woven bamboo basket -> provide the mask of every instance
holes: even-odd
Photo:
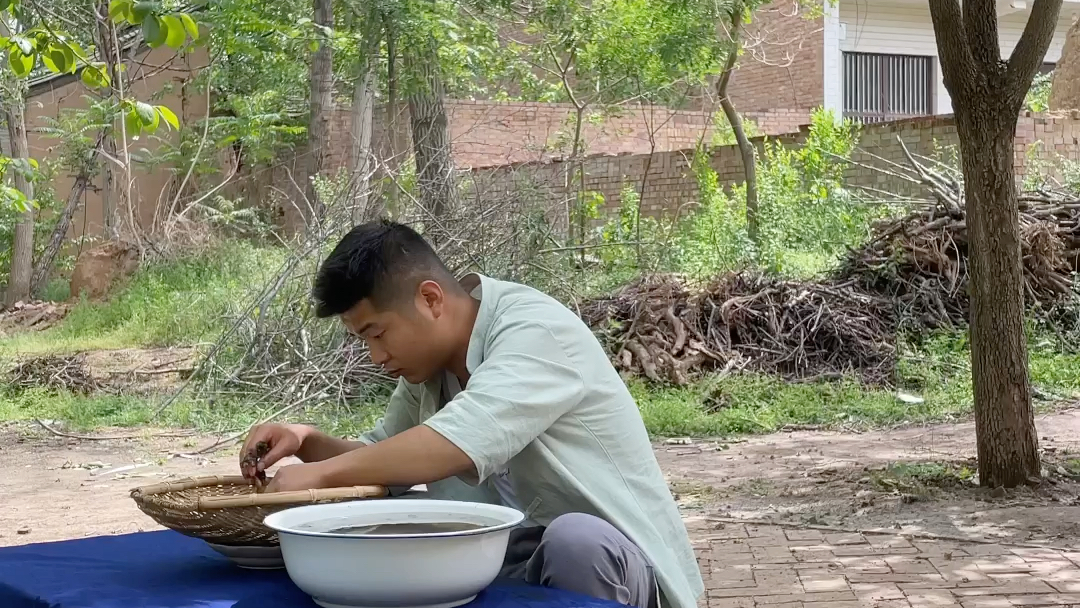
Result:
[[[162,526],[213,544],[232,546],[278,546],[277,533],[263,525],[264,518],[274,512],[301,505],[386,497],[387,489],[379,486],[364,486],[271,493],[257,493],[248,480],[241,476],[201,476],[170,482],[166,482],[132,489],[130,495],[140,509]]]

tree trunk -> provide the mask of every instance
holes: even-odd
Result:
[[[384,165],[392,183],[387,192],[387,207],[393,212],[398,209],[401,196],[400,177],[409,149],[405,118],[405,109],[401,102],[400,87],[400,76],[398,68],[397,35],[392,26],[392,21],[384,16],[382,20],[385,25],[387,57],[387,93],[386,114],[388,154]]]
[[[964,176],[967,219],[971,249],[969,283],[971,294],[970,329],[979,477],[981,483],[990,487],[1014,487],[1040,477],[1040,464],[1029,383],[1027,347],[1024,326],[1024,296],[1017,194],[1013,164],[1014,117],[1012,127],[991,132],[986,126],[1002,120],[988,109],[965,112],[958,125],[961,143],[961,159]]]
[[[302,233],[310,221],[320,216],[325,205],[319,200],[314,179],[322,174],[329,149],[330,122],[333,109],[333,68],[332,41],[320,32],[317,36],[319,41],[318,49],[313,54],[310,67],[310,113],[308,129],[308,148],[307,161],[303,175],[303,182],[305,201],[301,201],[291,210],[292,218],[288,209],[293,206],[286,203],[286,230],[294,234]],[[334,20],[332,0],[313,0],[314,25],[333,28]]]
[[[100,50],[100,56],[104,59],[105,69],[112,83],[104,95],[108,98],[113,96],[118,84],[117,79],[123,75],[116,67],[116,52],[113,46],[113,24],[108,15],[109,1],[100,1],[96,7],[96,27],[94,31],[94,40]],[[117,195],[113,163],[107,159],[102,165],[102,225],[108,238],[112,240],[119,240],[119,217],[116,203]],[[102,145],[105,152],[112,159],[118,158],[115,136],[116,129],[110,128]]]
[[[370,213],[369,207],[373,198],[370,191],[371,183],[370,177],[375,165],[371,147],[373,117],[378,45],[377,26],[370,22],[366,28],[366,47],[362,56],[358,61],[352,108],[351,132],[350,170],[356,195],[353,201],[352,219],[355,224],[362,223]]]
[[[584,147],[583,134],[585,105],[575,102],[574,136],[571,152],[572,165],[574,173],[569,181],[577,183],[577,198],[574,212],[575,216],[568,217],[568,236],[571,243],[575,242],[575,219],[576,221],[576,242],[582,246],[586,244],[586,230],[589,214],[587,208],[588,203],[584,159]],[[587,258],[587,251],[583,246],[578,252],[580,268],[585,269]],[[570,90],[564,74],[563,85],[565,89]]]
[[[742,21],[742,2],[737,2],[735,8],[731,12],[730,20],[731,26],[730,34],[734,46],[729,52],[725,68],[717,82],[716,91],[722,109],[731,127],[740,151],[746,189],[746,211],[747,235],[751,243],[758,244],[759,226],[759,206],[756,173],[756,151],[746,134],[741,118],[728,95],[727,90],[738,56],[740,29]]]
[[[24,194],[28,202],[27,209],[20,215],[15,227],[11,269],[4,303],[9,306],[20,300],[29,299],[33,274],[34,228],[34,210],[30,203],[34,196],[32,181],[20,170],[12,169],[14,187]],[[10,154],[11,158],[24,161],[28,170],[29,153],[25,123],[25,99],[22,95],[21,82],[14,88],[20,89],[18,93],[13,93],[14,99],[8,100],[5,112],[11,150]]]
[[[368,213],[371,199],[370,186],[370,175],[373,168],[371,149],[371,137],[373,125],[374,85],[375,78],[374,65],[363,62],[355,86],[352,110],[352,121],[350,170],[353,177],[356,196],[354,200],[353,215],[354,224],[362,222]]]
[[[731,126],[737,142],[742,162],[746,189],[746,211],[747,235],[750,241],[756,245],[759,239],[759,205],[756,174],[756,151],[754,145],[747,136],[740,116],[726,94],[720,102],[725,115]]]
[[[442,218],[448,210],[455,208],[456,196],[448,121],[443,101],[444,91],[438,65],[436,42],[430,35],[425,45],[407,48],[404,53],[405,69],[410,77],[410,89],[408,99],[417,177],[421,203],[428,214],[434,218]]]
[[[1011,487],[1040,479],[1040,463],[1027,366],[1022,265],[1017,190],[1013,166],[1016,123],[1024,98],[1053,38],[1062,0],[1035,0],[1024,32],[1006,63],[1001,60],[997,28],[996,5],[992,2],[965,2],[962,8],[957,0],[929,0],[944,82],[952,99],[959,137],[970,244],[970,334],[979,475],[981,485]]]
[[[1080,109],[1080,21],[1075,19],[1066,36],[1059,61],[1055,67],[1049,96],[1048,105],[1050,111],[1060,111]]]
[[[71,221],[89,184],[89,177],[85,174],[79,174],[69,193],[69,197],[58,221],[52,232],[49,242],[42,254],[34,270],[32,282],[32,293],[36,295],[41,293],[46,286],[53,269],[56,259],[64,243],[71,225]]]

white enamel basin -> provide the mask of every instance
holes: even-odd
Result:
[[[523,521],[524,515],[517,510],[490,504],[419,499],[384,499],[304,506],[285,510],[266,517],[265,524],[278,532],[283,559],[290,578],[318,604],[327,608],[448,608],[469,602],[495,579],[502,565],[511,529]],[[429,534],[365,535],[327,533],[333,529],[380,524],[461,522],[483,526],[474,530]]]

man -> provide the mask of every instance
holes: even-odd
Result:
[[[399,380],[382,421],[358,443],[330,437],[312,428],[293,425],[264,425],[252,430],[241,456],[261,440],[271,446],[259,469],[293,454],[304,463],[279,468],[268,487],[270,491],[365,485],[405,488],[426,483],[434,497],[501,503],[526,513],[528,521],[512,537],[502,574],[643,608],[694,608],[704,586],[681,518],[654,456],[637,405],[589,328],[563,305],[534,289],[473,274],[457,281],[429,245],[409,227],[388,222],[372,222],[352,229],[325,260],[315,281],[314,293],[319,317],[338,315],[348,330],[366,340],[373,361]],[[258,472],[242,464],[243,473],[251,479]]]

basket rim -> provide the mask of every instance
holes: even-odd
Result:
[[[199,510],[208,510],[247,507],[262,507],[307,504],[330,500],[383,498],[388,495],[388,488],[371,485],[266,493],[250,493],[237,496],[197,497],[192,507]],[[162,494],[212,486],[233,486],[237,485],[250,486],[250,481],[241,475],[218,476],[199,476],[141,486],[131,489],[130,495],[137,503],[154,502],[151,497]]]

